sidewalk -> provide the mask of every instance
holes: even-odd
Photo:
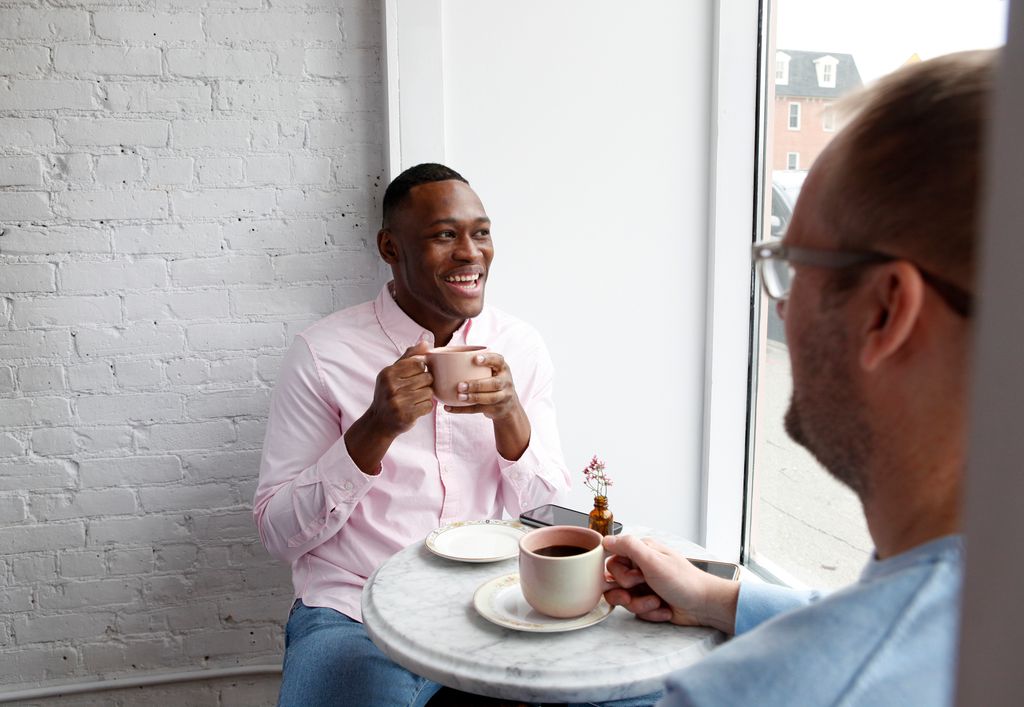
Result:
[[[873,548],[859,500],[851,491],[832,478],[809,453],[790,439],[784,430],[783,419],[790,400],[791,380],[787,350],[784,344],[769,340],[767,344],[766,360],[762,362],[760,373],[764,381],[759,411],[760,441],[755,458],[755,487],[753,511],[753,552],[779,565],[810,586],[828,588],[844,586],[857,579]]]

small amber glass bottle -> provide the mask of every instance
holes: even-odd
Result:
[[[599,495],[594,497],[594,508],[589,515],[589,527],[603,535],[610,535],[612,531],[613,517],[612,513],[608,508],[607,497]]]

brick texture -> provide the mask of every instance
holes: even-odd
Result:
[[[291,339],[306,323],[374,295],[381,284],[374,237],[383,173],[383,103],[380,18],[361,0],[0,0],[0,607],[0,693],[29,686],[280,661],[291,590],[288,569],[266,557],[251,521],[251,499],[273,381]],[[273,704],[278,680],[272,677],[189,683],[38,702],[42,704]]]

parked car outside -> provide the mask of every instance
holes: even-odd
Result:
[[[807,174],[806,170],[773,171],[772,178],[772,197],[771,220],[769,232],[772,237],[779,238],[783,236],[791,218],[800,191]]]
[[[792,217],[793,212],[799,193],[807,174],[806,170],[779,170],[772,173],[771,211],[769,232],[770,237],[780,239],[784,236]],[[785,344],[784,326],[774,306],[768,306],[767,338]]]

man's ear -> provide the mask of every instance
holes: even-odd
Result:
[[[398,245],[392,233],[385,228],[378,231],[377,238],[377,243],[379,252],[382,259],[390,265],[396,264],[398,260]]]
[[[874,370],[885,361],[898,352],[908,341],[921,315],[924,299],[924,282],[917,268],[906,261],[895,261],[875,267],[874,272],[867,276],[869,280],[865,301],[870,310],[867,314],[861,339],[862,343],[859,358],[861,366],[868,371]]]

